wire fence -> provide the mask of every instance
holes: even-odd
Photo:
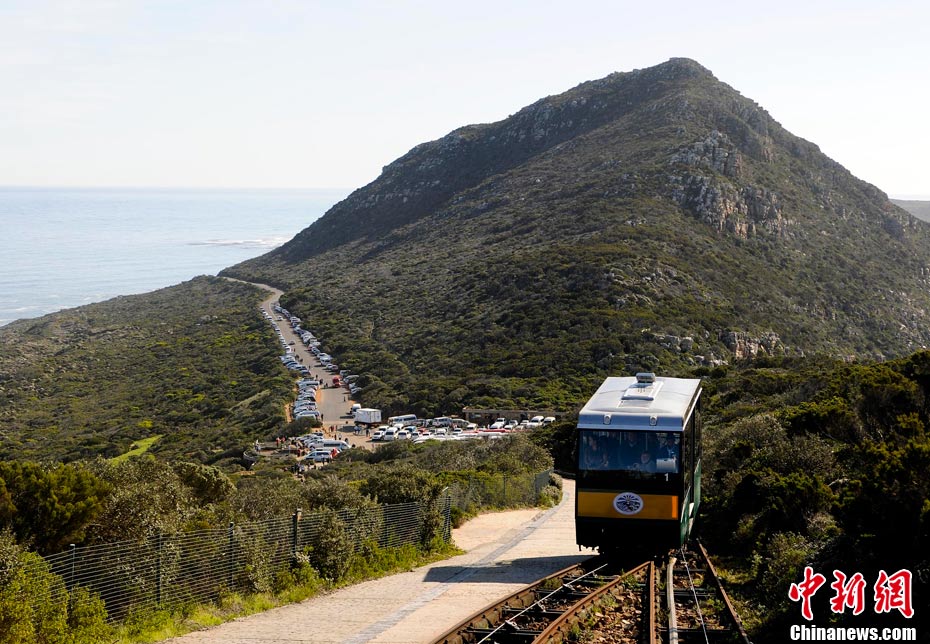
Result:
[[[433,504],[411,503],[295,513],[290,517],[176,534],[159,534],[142,541],[127,541],[77,547],[43,558],[50,572],[62,581],[48,585],[47,595],[19,598],[35,607],[59,602],[80,586],[103,599],[109,623],[123,621],[135,611],[180,607],[188,604],[213,602],[228,592],[266,592],[273,589],[276,576],[303,557],[325,576],[328,557],[349,557],[366,543],[377,543],[381,548],[425,544],[437,537],[450,542],[452,506],[471,510],[477,507],[507,507],[535,503],[549,480],[549,471],[534,475],[472,479],[451,485]]]
[[[505,476],[484,475],[474,476],[450,486],[450,495],[452,499],[452,506],[468,513],[480,508],[502,508],[534,505],[538,502],[540,493],[549,483],[552,470],[547,470],[539,473]]]

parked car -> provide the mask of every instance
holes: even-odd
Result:
[[[332,461],[332,451],[324,449],[315,449],[307,455],[306,459],[312,460],[316,463],[328,463]]]

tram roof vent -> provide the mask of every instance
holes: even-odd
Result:
[[[650,372],[643,373],[638,373],[636,377],[636,382],[631,384],[623,393],[621,403],[624,401],[654,401],[663,383],[656,380],[655,374]]]

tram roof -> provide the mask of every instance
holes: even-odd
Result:
[[[642,382],[635,377],[608,377],[579,412],[578,427],[582,429],[613,429],[669,431],[682,431],[685,418],[700,388],[701,379],[689,379],[654,377],[654,381]]]

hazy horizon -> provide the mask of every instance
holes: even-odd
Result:
[[[372,182],[385,166],[417,146],[466,125],[499,121],[537,100],[614,73],[655,66],[675,57],[690,57],[765,110],[788,131],[811,142],[859,178],[903,199],[930,195],[922,164],[930,127],[923,111],[930,94],[925,61],[930,59],[930,5],[894,0],[877,5],[860,0],[813,3],[788,0],[777,7],[720,1],[650,5],[581,0],[572,5],[478,0],[467,5],[428,4],[403,0],[387,5],[369,0],[352,3],[264,3],[253,0],[207,0],[179,5],[138,0],[90,0],[77,4],[48,0],[9,0],[0,11],[0,122],[5,154],[0,157],[0,181],[12,186],[300,189],[308,184],[357,188]]]

